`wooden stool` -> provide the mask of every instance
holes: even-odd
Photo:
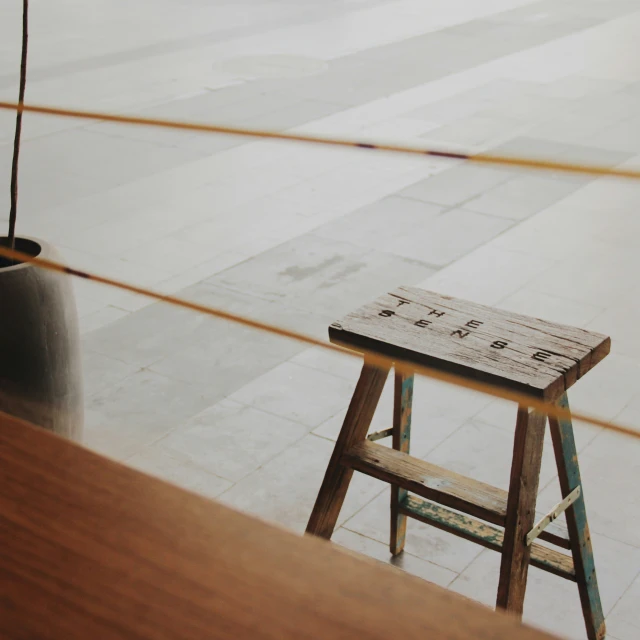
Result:
[[[504,491],[409,456],[413,384],[413,376],[396,373],[393,428],[366,436],[389,371],[367,364],[367,356],[307,527],[307,532],[329,539],[333,533],[354,469],[391,484],[391,554],[403,551],[408,516],[502,553],[497,606],[521,617],[529,564],[578,583],[589,640],[604,638],[605,630],[571,420],[549,419],[563,500],[544,519],[534,522],[546,416],[518,407],[509,491]],[[328,329],[331,341],[355,350],[370,350],[401,360],[501,386],[568,408],[566,390],[608,354],[611,340],[603,335],[515,314],[413,288],[403,287],[352,313]],[[532,542],[537,537],[571,551],[571,555]],[[551,524],[562,512],[566,512],[567,530]],[[378,445],[374,441],[391,435],[393,448]]]

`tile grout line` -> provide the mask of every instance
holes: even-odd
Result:
[[[450,572],[454,574],[457,574],[456,570],[450,568],[440,564],[432,560],[428,560],[410,552],[403,550],[400,555],[406,555]],[[387,545],[383,542],[370,536],[349,528],[346,523],[336,527],[336,529],[343,529],[353,534],[385,546]],[[386,561],[382,561],[413,575],[415,575],[403,568],[396,565],[388,560]],[[448,584],[450,584],[457,578],[455,578]],[[363,553],[363,555],[369,555]]]

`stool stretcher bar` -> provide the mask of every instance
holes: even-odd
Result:
[[[497,552],[502,552],[504,535],[504,531],[488,524],[428,501],[409,495],[400,505],[400,511],[405,515],[433,526]],[[571,557],[555,550],[538,544],[533,544],[531,554],[530,562],[533,566],[568,580],[575,582],[576,578],[573,562]]]
[[[366,439],[372,442],[392,436],[393,432],[392,427],[387,429],[383,430],[369,434]]]
[[[570,506],[581,496],[581,489],[579,485],[563,500],[559,503],[545,516],[537,523],[527,535],[526,541],[529,547],[533,542],[543,531],[547,526],[555,520]]]

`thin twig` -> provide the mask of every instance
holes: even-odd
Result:
[[[9,222],[8,244],[12,250],[15,245],[15,231],[17,212],[18,188],[18,164],[22,125],[22,112],[18,111],[16,115],[16,123],[14,141],[12,166],[10,190],[11,198],[11,204]],[[18,102],[22,105],[24,101],[26,82],[27,60],[28,28],[28,0],[23,0],[23,13],[22,46],[20,73],[19,96]]]

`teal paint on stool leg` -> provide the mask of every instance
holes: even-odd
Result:
[[[393,448],[409,455],[414,376],[396,373],[394,383]],[[404,549],[407,521],[407,516],[399,513],[399,505],[408,497],[408,491],[392,485],[391,490],[391,505],[390,550],[393,555],[397,555]]]
[[[582,486],[572,423],[570,419],[557,420],[550,417],[551,432],[563,499],[577,487],[581,486],[581,494],[577,501],[566,510],[567,526],[571,542],[573,559],[588,636],[589,640],[599,640],[604,638],[606,630],[600,597],[593,553],[587,518],[583,487]],[[559,407],[570,411],[566,392],[558,402]]]
[[[431,525],[460,537],[501,553],[504,539],[503,529],[491,525],[482,521],[451,510],[438,504],[410,495],[400,505],[401,512],[412,518]],[[572,562],[570,567],[564,562],[565,554],[558,552],[550,553],[548,549],[534,543],[532,546],[531,565],[561,577],[575,582],[575,574]],[[539,552],[545,550],[544,554]]]

